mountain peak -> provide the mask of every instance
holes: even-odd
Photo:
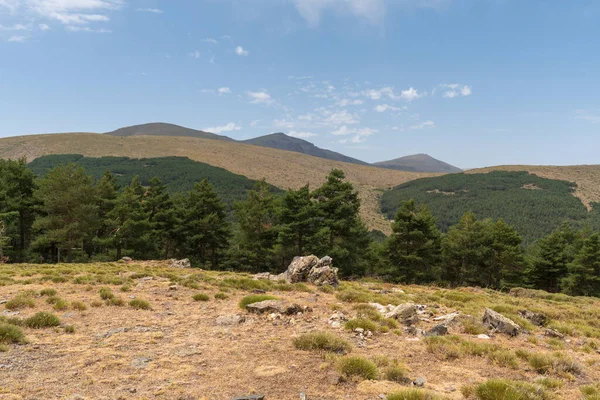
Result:
[[[462,172],[461,169],[434,158],[428,154],[420,153],[418,154],[410,155],[391,160],[374,163],[373,165],[384,168],[400,170],[439,173],[455,173]]]
[[[124,127],[110,132],[106,132],[107,135],[124,137],[137,136],[156,136],[191,137],[220,140],[231,141],[232,139],[228,137],[204,131],[188,128],[174,124],[159,122],[152,122],[154,123],[149,123]]]

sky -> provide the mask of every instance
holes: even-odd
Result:
[[[600,164],[600,2],[595,0],[97,0],[0,0],[0,137],[53,132],[106,132],[125,126],[151,122],[167,122],[243,139],[280,131],[368,162],[385,160],[422,152],[462,168],[509,164]]]

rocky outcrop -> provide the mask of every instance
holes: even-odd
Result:
[[[332,257],[326,256],[321,259],[313,255],[302,257],[295,257],[283,274],[275,275],[268,273],[261,273],[254,276],[255,279],[266,279],[276,281],[283,281],[289,283],[309,282],[318,286],[329,285],[336,287],[339,285],[338,273],[338,269],[332,266]]]
[[[510,319],[497,312],[494,311],[486,307],[483,319],[483,324],[487,326],[491,329],[504,334],[511,336],[517,336],[521,330],[520,326]]]
[[[169,261],[169,266],[175,268],[191,268],[191,263],[189,259],[186,258],[181,260],[171,259]]]
[[[384,318],[394,318],[407,325],[410,325],[418,322],[419,320],[417,312],[417,306],[412,303],[404,303],[406,304],[401,304],[395,307],[388,312],[384,314]]]
[[[527,310],[522,310],[517,313],[521,316],[521,317],[528,320],[532,323],[537,326],[543,326],[547,325],[548,321],[548,317],[546,315],[539,313],[532,312]]]
[[[259,302],[248,304],[245,309],[249,312],[257,314],[267,314],[276,313],[286,315],[293,315],[305,311],[302,307],[296,304],[292,304],[281,300],[267,300]]]

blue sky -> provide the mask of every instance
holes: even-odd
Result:
[[[591,0],[183,0],[0,0],[0,137],[38,133],[77,131],[103,132],[134,124],[161,121],[212,131],[240,139],[281,131],[367,161],[378,161],[415,153],[426,153],[463,168],[503,164],[600,164],[600,2]]]

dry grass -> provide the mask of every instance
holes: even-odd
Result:
[[[382,394],[394,399],[444,398],[462,400],[462,387],[471,398],[490,399],[490,393],[513,394],[511,387],[527,395],[520,382],[532,382],[538,394],[563,399],[595,398],[596,387],[583,387],[600,380],[600,324],[600,300],[522,291],[520,297],[472,288],[453,290],[416,286],[402,286],[404,293],[396,291],[397,286],[369,280],[342,283],[333,293],[310,291],[292,285],[284,289],[267,281],[262,288],[269,294],[314,310],[300,315],[276,317],[248,314],[237,305],[255,289],[249,275],[168,268],[162,261],[126,264],[115,263],[44,266],[39,265],[0,265],[4,286],[0,286],[0,300],[26,295],[36,299],[34,308],[21,308],[17,316],[2,316],[4,306],[0,306],[0,324],[10,339],[0,340],[1,396],[10,394],[27,398],[75,398],[97,398],[100,392],[104,398],[191,399],[228,399],[251,393],[265,394],[267,399],[296,400],[301,391],[309,398],[371,400]],[[334,329],[327,321],[336,308],[350,319],[365,318],[381,327],[385,320],[376,316],[366,302],[387,304],[414,303],[425,305],[436,316],[459,310],[471,326],[481,319],[484,307],[497,307],[511,314],[515,308],[547,313],[551,323],[570,333],[559,352],[552,351],[546,339],[528,340],[543,334],[544,328],[533,327],[531,334],[509,338],[496,333],[489,341],[476,338],[479,328],[465,331],[461,323],[452,326],[448,337],[426,339],[407,335],[401,325],[396,332],[379,332],[367,339],[343,328]],[[37,297],[51,275],[65,281],[52,285],[70,306],[70,311],[55,312],[52,305]],[[152,310],[108,306],[123,284],[132,288],[123,298],[146,299],[152,306]],[[217,316],[241,314],[247,319],[238,325],[217,326]],[[212,301],[198,303],[191,298],[198,290],[181,285],[183,281],[196,282]],[[24,323],[39,312],[56,314],[60,321],[49,317],[33,328]],[[427,380],[423,391],[410,391],[409,382],[420,376]],[[426,331],[437,323],[430,318],[415,325]],[[351,355],[362,361],[345,361],[339,353],[351,348]],[[90,307],[73,312],[75,301]],[[228,298],[212,300],[224,288]],[[333,384],[332,377],[347,376],[341,383]],[[100,288],[105,293],[106,301],[100,298]],[[178,282],[178,290],[168,288]],[[502,380],[485,384],[492,378]]]
[[[122,138],[106,135],[83,133],[38,135],[0,139],[0,158],[16,158],[25,156],[29,161],[44,155],[57,154],[80,154],[91,157],[108,156],[124,156],[134,158],[181,156],[222,168],[252,179],[266,178],[268,182],[283,189],[296,188],[309,184],[314,187],[322,184],[330,171],[335,168],[344,170],[349,181],[356,185],[363,203],[361,214],[368,227],[390,232],[389,224],[379,211],[379,198],[382,191],[417,178],[439,175],[435,174],[398,171],[327,160],[292,152],[232,142],[184,137],[139,136]]]

